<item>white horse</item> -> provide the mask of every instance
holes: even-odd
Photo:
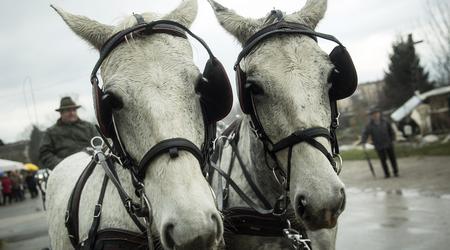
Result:
[[[204,128],[200,103],[194,89],[200,74],[193,62],[192,50],[187,39],[167,34],[154,34],[150,36],[130,38],[114,49],[102,66],[101,71],[105,90],[111,93],[123,103],[123,108],[113,111],[114,118],[124,145],[133,159],[138,160],[155,144],[165,139],[177,137],[186,138],[199,147],[203,141]],[[160,240],[164,249],[217,249],[222,245],[223,228],[221,216],[217,210],[211,190],[199,167],[199,163],[193,155],[181,150],[178,157],[173,159],[167,154],[159,155],[148,167],[144,178],[145,191],[153,207],[153,222],[151,230]],[[48,183],[47,196],[48,220],[52,249],[72,249],[64,222],[65,214],[69,197],[80,174],[92,158],[85,153],[80,152],[65,159],[54,169]],[[116,27],[102,24],[83,16],[70,14],[60,9],[54,8],[75,33],[98,50],[114,33],[137,24],[137,18],[130,16]],[[125,209],[114,186],[110,182],[106,190],[99,229],[116,228],[139,232],[137,227],[130,218]],[[80,200],[79,233],[81,240],[86,238],[92,222],[94,207],[98,199],[103,177],[106,172],[98,165],[86,184]],[[176,21],[189,28],[197,13],[197,0],[185,0],[172,12],[164,16],[151,13],[142,14],[146,22],[163,19]],[[128,170],[117,167],[118,176],[125,191],[137,200]]]
[[[330,100],[328,93],[330,86],[327,79],[333,68],[328,55],[320,49],[316,42],[308,36],[292,35],[278,35],[265,40],[249,53],[240,63],[242,70],[246,72],[248,81],[255,83],[260,94],[255,96],[255,106],[261,122],[269,138],[276,142],[298,130],[314,127],[330,128],[331,120]],[[305,142],[293,146],[291,162],[290,196],[292,217],[296,217],[296,222],[306,227],[314,249],[334,249],[337,229],[337,219],[345,205],[344,185],[323,153]],[[267,167],[263,144],[255,135],[250,116],[245,116],[239,131],[238,150],[256,185],[268,201],[275,201],[280,195],[280,185]],[[209,0],[216,16],[222,27],[230,33],[243,45],[253,35],[267,25],[272,24],[275,18],[250,19],[240,16],[233,11],[212,0]],[[285,240],[280,238],[252,237],[241,235],[231,235],[231,240],[226,239],[227,249],[290,249]],[[284,20],[303,24],[313,30],[324,15],[327,7],[327,0],[308,0],[303,8],[298,12],[284,16]],[[232,166],[231,177],[253,201],[262,207],[262,203],[246,180],[237,159],[231,164],[232,147],[226,146],[222,152],[220,167],[225,173]],[[230,187],[228,195],[228,207],[247,207],[247,203]],[[288,158],[288,149],[276,153],[285,171]],[[321,144],[330,150],[330,142],[322,137],[316,137]],[[221,192],[216,174],[212,184],[217,194]],[[269,158],[269,166],[275,164]]]

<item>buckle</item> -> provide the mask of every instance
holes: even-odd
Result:
[[[275,216],[280,216],[284,215],[287,211],[288,206],[289,204],[288,195],[287,193],[285,194],[280,196],[277,200],[273,208],[273,210],[272,214]],[[288,222],[290,228],[290,221],[289,223]]]
[[[286,220],[288,227],[282,230],[285,237],[291,241],[292,245],[293,248],[297,250],[311,250],[310,243],[311,245],[311,240],[307,238],[304,238],[302,234],[301,234],[296,230],[291,227],[291,224],[289,220]]]
[[[255,123],[251,120],[249,121],[250,127],[250,129],[255,135],[258,139],[261,139],[262,137],[261,133],[259,133],[259,132],[254,124]]]
[[[95,205],[94,214],[94,218],[96,218],[100,217],[102,209],[102,204],[97,204]]]
[[[336,116],[337,117],[334,117],[331,124],[331,128],[333,129],[337,129],[340,125],[339,121],[340,113],[338,112]]]

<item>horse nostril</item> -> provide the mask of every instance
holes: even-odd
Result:
[[[300,195],[297,197],[297,201],[296,208],[297,212],[300,217],[303,217],[306,211],[306,208],[307,204],[306,199],[304,195]]]
[[[168,249],[173,249],[175,246],[175,242],[173,238],[174,224],[170,223],[169,223],[165,225],[163,231],[163,240],[166,244]]]

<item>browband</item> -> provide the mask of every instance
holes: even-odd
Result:
[[[306,26],[298,23],[287,22],[285,21],[280,21],[264,28],[259,31],[250,37],[244,45],[243,49],[238,56],[234,66],[235,70],[243,58],[248,55],[251,50],[259,43],[264,40],[274,35],[279,34],[302,34],[308,36],[317,42],[317,37],[332,41],[336,43],[341,46],[343,46],[341,42],[338,39],[331,35],[317,32]]]

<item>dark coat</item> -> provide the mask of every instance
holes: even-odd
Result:
[[[39,158],[46,168],[53,169],[60,161],[68,156],[81,151],[87,147],[89,147],[91,138],[98,135],[97,131],[91,123],[81,120],[71,124],[64,123],[59,119],[56,124],[49,128],[47,130],[44,136],[40,147]]]
[[[378,150],[384,149],[392,147],[393,143],[395,140],[395,133],[391,125],[385,119],[381,118],[379,124],[372,120],[367,124],[363,131],[362,136],[361,142],[365,144],[369,136],[371,137],[375,148]]]

